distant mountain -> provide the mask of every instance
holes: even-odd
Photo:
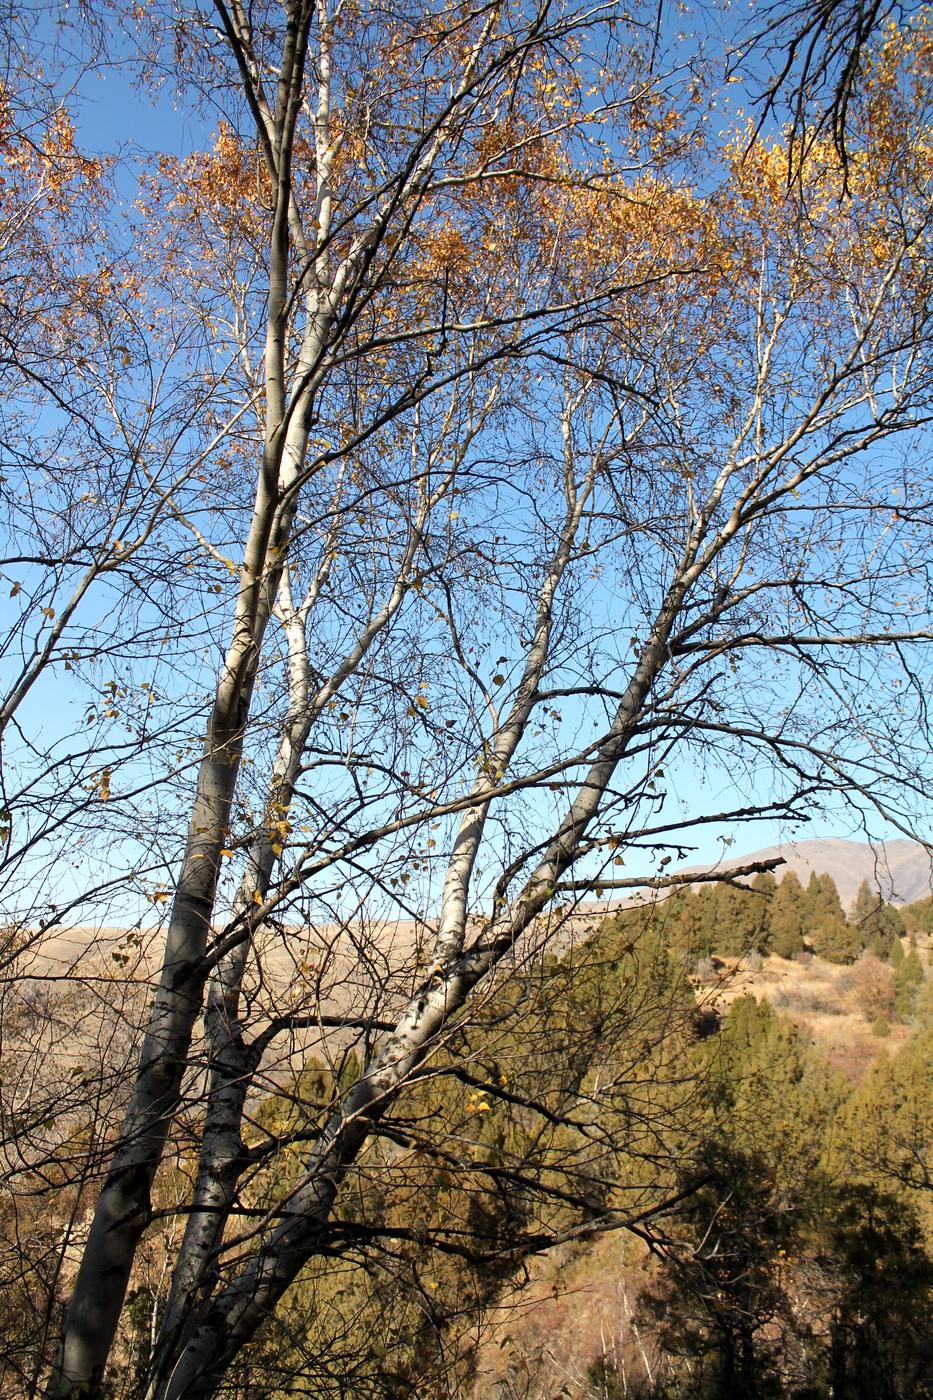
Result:
[[[777,877],[792,870],[805,885],[812,872],[828,873],[836,884],[843,907],[848,910],[863,880],[891,903],[904,904],[928,896],[933,892],[933,858],[925,848],[917,843],[902,839],[875,844],[837,838],[803,840],[770,847],[748,854],[729,858],[723,865],[723,869],[781,856],[787,863],[777,873]]]

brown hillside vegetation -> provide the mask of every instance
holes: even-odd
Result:
[[[803,963],[768,956],[722,967],[707,990],[723,1018],[721,1031],[706,1042],[715,1078],[718,1038],[738,1033],[748,1058],[730,1064],[732,1108],[748,1116],[723,1192],[698,1217],[699,1236],[682,1230],[676,1209],[651,1244],[613,1234],[582,1236],[531,1266],[522,1287],[502,1298],[478,1347],[473,1400],[601,1400],[635,1396],[821,1395],[844,1310],[838,1290],[862,1248],[876,1251],[867,1263],[869,1278],[847,1280],[867,1311],[861,1322],[876,1332],[876,1346],[888,1329],[901,1329],[916,1353],[901,1369],[889,1336],[883,1363],[853,1330],[847,1342],[868,1368],[860,1380],[839,1371],[833,1395],[929,1397],[932,1357],[923,1341],[933,1306],[933,1096],[933,1004],[929,984],[920,1023],[894,1025],[881,1037],[872,1028],[865,987],[875,989],[877,969],[833,965],[808,956]],[[741,1164],[755,1163],[747,1220],[749,1257],[738,1276],[727,1261],[743,1225],[741,1210],[721,1229],[744,1190]],[[761,1026],[781,1006],[759,1080],[753,1040],[731,1024],[752,1005]],[[668,1319],[678,1279],[693,1276],[680,1334]],[[743,1389],[736,1390],[735,1357],[721,1370],[744,1325],[748,1327]],[[704,1290],[717,1278],[719,1249],[724,1267],[708,1322],[702,1321]],[[836,1274],[815,1250],[841,1249],[842,1274]],[[746,1320],[727,1321],[729,1281],[738,1291],[733,1303]],[[881,1291],[893,1286],[892,1297],[882,1306],[869,1280],[876,1270]],[[750,1289],[756,1298],[753,1322],[747,1316]],[[842,1232],[832,1223],[841,1208]],[[787,1143],[792,1122],[797,1146]]]
[[[791,1397],[808,1378],[856,1400],[890,1394],[925,1400],[923,1324],[933,1263],[931,1065],[930,939],[898,935],[883,958],[866,949],[851,961],[833,963],[806,951],[787,959],[768,952],[775,887],[760,881],[758,889],[697,888],[578,930],[569,948],[516,969],[489,1003],[493,1055],[466,1041],[454,1078],[428,1079],[405,1100],[405,1134],[376,1147],[355,1182],[368,1221],[397,1238],[390,1251],[350,1260],[339,1287],[356,1320],[326,1357],[364,1395],[472,1396],[474,1400],[600,1400],[627,1394],[669,1400],[687,1393],[728,1400],[737,1392]],[[89,1219],[86,1188],[107,1145],[103,1128],[120,1100],[148,986],[123,974],[146,971],[146,958],[106,970],[85,965],[65,987],[33,981],[3,1041],[3,1084],[18,1131],[6,1146],[6,1184],[25,1201],[51,1172],[56,1201],[44,1236],[29,1210],[5,1216],[6,1286],[25,1318],[47,1305],[45,1275],[70,1210],[69,1244],[55,1267],[61,1289],[72,1279]],[[263,1164],[272,1144],[299,1140],[316,1105],[355,1072],[353,1035],[327,1026],[323,1004],[318,1021],[263,1067],[248,1105],[247,1150],[258,1154],[246,1202],[261,1211],[270,1186]],[[285,1400],[287,1376],[303,1355],[317,1354],[335,1300],[325,1277],[308,1272],[288,1297],[291,1350],[268,1351],[261,1339],[248,1361],[266,1367],[268,1400]],[[121,1343],[128,1363],[149,1333],[175,1220],[170,1213],[133,1277],[140,1305]],[[904,1279],[895,1301],[915,1312],[917,1321],[892,1343],[893,1318],[860,1261],[869,1245]],[[854,1326],[850,1341],[874,1390],[852,1390],[834,1350]],[[29,1336],[16,1322],[1,1395],[17,1397],[16,1358],[28,1356]],[[440,1120],[458,1149],[434,1157],[423,1126]],[[884,907],[858,933],[863,942],[886,930]],[[285,977],[257,991],[282,1005]],[[122,959],[140,951],[124,934],[112,948]],[[456,1252],[467,1219],[475,1241],[465,1256]],[[814,882],[812,918],[831,893]],[[173,1196],[169,1173],[158,1184],[156,1202]],[[414,1235],[407,1224],[415,1200],[422,1226]],[[912,958],[920,966],[919,982],[902,974]],[[849,1318],[850,1305],[868,1322],[861,1332]],[[98,1096],[89,1122],[87,1090]]]
[[[886,1037],[878,1037],[872,1029],[880,1014],[890,1013],[892,1001],[886,990],[884,968],[868,955],[850,968],[830,963],[809,954],[800,959],[788,960],[773,956],[738,961],[724,966],[706,990],[713,995],[713,1004],[724,1013],[737,997],[751,995],[785,1014],[838,1070],[857,1082],[880,1052],[891,1053],[903,1044],[911,1033],[908,1026],[894,1021]],[[928,960],[930,942],[921,944]]]

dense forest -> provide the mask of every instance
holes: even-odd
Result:
[[[449,1038],[444,1055],[426,1064],[386,1131],[361,1160],[335,1227],[334,1256],[306,1269],[232,1374],[228,1394],[256,1400],[308,1397],[468,1397],[496,1400],[772,1397],[820,1400],[924,1400],[933,1376],[933,982],[927,968],[932,901],[896,909],[863,886],[847,918],[830,877],[814,875],[805,889],[791,873],[778,883],[767,873],[751,885],[706,884],[609,915],[562,953],[502,975],[478,1019]],[[3,1203],[3,1397],[19,1395],[34,1363],[36,1335],[52,1329],[74,1264],[63,1242],[83,1220],[91,1125],[71,1110],[59,1115],[57,1149],[34,1167],[30,1191]],[[301,1151],[324,1112],[360,1074],[357,1050],[349,1042],[324,1058],[314,1056],[254,1100],[247,1118],[248,1185],[237,1227],[247,1241],[278,1192],[301,1179]],[[756,972],[780,959],[801,970],[838,964],[831,987],[869,1024],[878,1051],[866,1072],[841,1073],[808,1033],[806,1015],[784,1015],[754,992]],[[172,1206],[196,1160],[179,1140],[173,1165],[160,1174],[150,1244],[136,1271],[112,1396],[136,1395],[165,1308],[165,1264],[181,1226]],[[563,1328],[574,1338],[559,1368],[544,1341]],[[593,1308],[616,1323],[592,1335]]]

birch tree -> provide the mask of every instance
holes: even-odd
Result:
[[[339,1254],[353,1191],[374,1142],[399,1146],[413,1085],[452,1066],[506,979],[539,966],[580,897],[677,887],[668,865],[709,822],[730,833],[755,816],[804,821],[825,802],[914,833],[923,814],[928,755],[921,673],[931,625],[923,541],[929,497],[913,452],[930,406],[929,32],[923,16],[872,52],[845,153],[816,133],[788,187],[785,143],[738,124],[723,140],[707,134],[718,91],[696,64],[664,63],[647,27],[609,6],[403,6],[387,13],[289,0],[281,9],[217,3],[211,13],[134,13],[149,76],[164,71],[167,26],[182,94],[212,113],[206,149],[148,162],[126,229],[110,229],[110,281],[60,355],[60,385],[38,403],[35,433],[70,443],[29,488],[50,541],[31,563],[7,705],[8,988],[37,977],[68,924],[136,926],[115,955],[155,969],[137,1065],[79,1185],[90,1218],[46,1391],[52,1397],[102,1394],[121,1365],[120,1317],[152,1232],[169,1218],[171,1250],[136,1393],[164,1400],[213,1395],[305,1270]],[[257,1103],[311,1050],[330,1062],[332,1090],[315,1123],[256,1141]],[[553,1168],[548,1189],[589,1228],[635,1228],[641,1215],[622,1192],[584,1201]],[[87,715],[80,746],[28,709],[66,669]],[[282,1169],[281,1188],[257,1220],[249,1192],[258,1163]],[[518,1230],[509,1257],[543,1249],[567,1222]],[[586,1124],[562,1101],[569,1129],[591,1131],[604,1102],[588,1080]],[[708,806],[678,800],[691,770],[709,783]],[[57,481],[71,553],[51,529]],[[544,1094],[521,1111],[552,1117]],[[92,1210],[85,1178],[102,1168]]]

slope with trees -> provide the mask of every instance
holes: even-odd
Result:
[[[822,1053],[765,1001],[746,995],[733,1002],[719,1031],[683,1048],[683,1064],[700,1073],[688,1139],[675,1156],[686,1195],[666,1212],[647,1250],[610,1236],[550,1263],[533,1289],[537,1304],[498,1327],[499,1346],[479,1349],[475,1395],[586,1397],[635,1395],[666,1400],[686,1394],[717,1400],[734,1395],[836,1397],[902,1396],[922,1400],[929,1396],[933,1245],[929,1192],[929,1024],[922,1018],[896,1056],[883,1055],[856,1086],[831,1069]]]

